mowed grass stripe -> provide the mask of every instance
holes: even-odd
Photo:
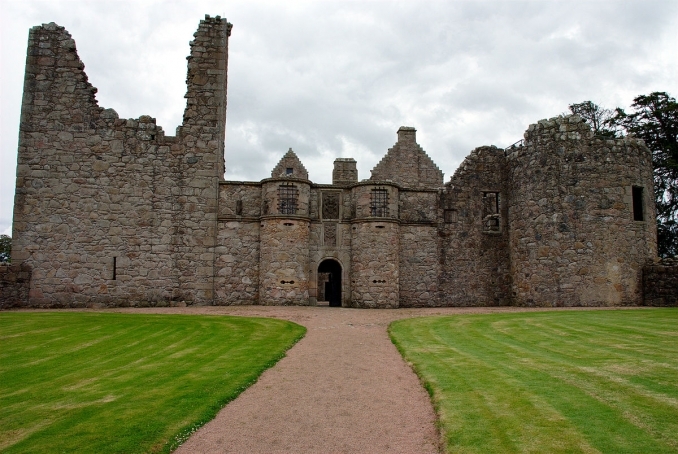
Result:
[[[208,316],[59,312],[36,313],[24,312],[0,312],[0,449],[4,452],[142,452],[166,451],[214,416],[218,410],[244,390],[267,368],[274,364],[305,332],[305,328],[289,322],[272,319]]]
[[[412,364],[431,394],[440,421],[447,452],[678,452],[678,309],[652,310],[595,311],[519,313],[420,318],[394,322],[389,329],[392,339],[403,355]]]

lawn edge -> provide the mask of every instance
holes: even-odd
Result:
[[[234,400],[243,392],[258,381],[262,374],[267,370],[271,368],[287,355],[288,351],[304,338],[307,332],[307,328],[299,324],[290,321],[273,318],[273,320],[277,320],[295,325],[302,328],[302,332],[287,345],[281,353],[262,366],[255,374],[253,379],[236,389],[229,395],[218,401],[208,408],[198,420],[192,423],[186,425],[171,436],[158,452],[165,454],[171,453],[177,449],[184,443],[198,430],[216,417],[216,416],[226,405]],[[266,319],[268,317],[245,317],[248,318],[262,318]]]
[[[392,321],[387,328],[388,337],[396,348],[406,365],[415,373],[422,387],[428,395],[435,414],[435,427],[437,435],[437,450],[441,453],[447,452],[445,448],[443,429],[440,418],[439,408],[439,404],[436,397],[434,388],[429,381],[427,381],[417,368],[414,363],[407,358],[404,350],[400,344],[395,338],[392,332],[392,325],[409,320],[423,318],[428,318],[426,317],[410,317],[412,318],[401,319]]]

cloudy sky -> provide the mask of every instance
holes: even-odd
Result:
[[[290,146],[297,152],[314,182],[330,183],[332,163],[335,157],[353,157],[358,161],[359,179],[369,178],[371,169],[395,141],[400,125],[416,126],[418,141],[445,174],[446,181],[473,147],[492,144],[503,147],[518,141],[529,124],[567,111],[569,103],[591,100],[607,107],[628,107],[635,96],[660,90],[678,96],[678,3],[674,0],[608,1],[517,1],[509,0],[439,1],[284,1],[64,1],[0,0],[0,233],[11,234],[17,141],[28,28],[53,21],[71,32],[91,83],[98,89],[99,106],[115,109],[123,119],[151,114],[169,135],[173,135],[184,110],[186,59],[193,33],[204,14],[225,16],[234,26],[230,42],[226,147],[226,180],[259,180],[265,178]]]

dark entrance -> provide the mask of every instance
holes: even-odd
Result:
[[[330,307],[341,307],[341,276],[342,272],[341,265],[336,261],[332,259],[326,259],[319,264],[318,271],[318,294],[323,298],[322,301],[328,301]]]

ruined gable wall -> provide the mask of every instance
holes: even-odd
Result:
[[[513,290],[517,304],[559,306],[640,304],[642,300],[640,284],[642,267],[646,260],[656,256],[656,232],[653,196],[651,154],[642,142],[632,138],[609,140],[595,138],[589,127],[577,115],[544,120],[530,126],[525,135],[525,144],[508,155],[510,180],[509,199],[510,240],[512,257]],[[643,187],[644,221],[633,221],[632,186]]]
[[[94,98],[96,89],[89,84],[71,37],[62,27],[50,23],[30,31],[20,132],[14,217],[14,261],[24,262],[34,269],[29,304],[75,306],[93,303],[111,304],[164,303],[174,298],[202,303],[209,302],[211,295],[212,258],[209,254],[215,231],[217,182],[223,171],[223,125],[220,115],[225,112],[225,105],[216,105],[212,95],[225,92],[225,73],[208,75],[207,63],[196,56],[210,52],[192,48],[198,61],[192,76],[189,71],[188,112],[196,112],[193,118],[188,114],[177,138],[167,137],[151,117],[144,116],[134,120],[119,119],[114,111],[101,109]],[[225,21],[205,19],[195,39],[216,33],[219,37],[213,50],[225,65],[225,42],[228,27]]]
[[[507,207],[506,166],[503,150],[495,147],[480,147],[471,152],[457,170],[445,188],[441,198],[442,222],[439,230],[441,254],[440,304],[444,306],[490,306],[507,305],[510,301],[510,289]],[[493,213],[497,207],[496,200],[491,194],[499,194],[498,213]]]
[[[177,137],[181,142],[185,154],[177,170],[180,177],[174,220],[178,236],[174,242],[173,252],[179,273],[179,285],[182,298],[190,299],[200,304],[208,304],[214,301],[214,277],[215,243],[217,232],[219,182],[224,177],[224,153],[228,50],[228,40],[232,25],[218,16],[212,18],[206,16],[201,21],[191,44],[191,52],[188,61],[186,104],[182,126],[177,130]]]

